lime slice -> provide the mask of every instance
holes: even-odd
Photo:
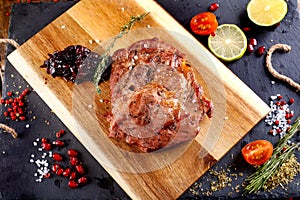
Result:
[[[247,13],[250,20],[254,23],[260,26],[271,26],[281,21],[285,16],[288,10],[287,4],[285,0],[252,0],[248,3],[247,8]]]
[[[210,35],[208,38],[208,46],[212,53],[217,57],[224,61],[229,62],[239,59],[243,56],[247,48],[247,39],[245,35],[241,29],[237,26],[233,24],[223,24],[219,26],[218,26],[217,30],[216,30],[214,35]]]

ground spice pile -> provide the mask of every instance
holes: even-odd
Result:
[[[280,186],[284,189],[287,189],[284,187],[294,180],[295,176],[297,176],[300,172],[300,164],[297,160],[296,156],[293,154],[289,160],[288,160],[284,163],[282,165],[266,183],[263,188],[266,191],[270,191]],[[295,184],[298,184],[299,186],[299,182]]]
[[[242,185],[236,183],[239,177],[244,177],[243,173],[238,173],[236,168],[232,166],[227,167],[229,168],[223,169],[225,168],[217,169],[210,169],[209,172],[211,178],[209,178],[205,181],[209,182],[209,188],[205,188],[203,182],[196,182],[191,188],[190,186],[189,192],[195,196],[197,196],[201,194],[205,196],[210,196],[215,192],[221,191],[229,188],[228,196],[232,196],[234,194],[232,193],[237,193],[241,192]]]

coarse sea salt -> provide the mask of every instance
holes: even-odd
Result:
[[[281,139],[282,136],[283,137],[291,126],[291,119],[294,115],[294,111],[290,110],[290,105],[294,102],[292,101],[288,101],[291,103],[286,103],[283,99],[282,95],[279,94],[270,96],[270,106],[271,110],[268,114],[265,119],[265,123],[269,126],[271,126],[271,128],[269,131],[270,134],[274,136],[279,135]]]
[[[49,164],[47,158],[52,156],[52,152],[49,152],[49,154],[45,152],[44,151],[41,155],[40,152],[38,155],[32,154],[30,156],[31,159],[28,161],[36,166],[36,170],[34,174],[35,178],[36,177],[38,178],[35,180],[37,183],[41,183],[47,174],[50,173]],[[38,151],[42,151],[43,149],[39,147],[38,146],[38,142],[41,140],[38,138],[33,142],[33,146],[37,148]]]

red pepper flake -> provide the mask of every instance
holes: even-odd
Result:
[[[6,16],[10,16],[10,11],[6,11],[5,14]]]

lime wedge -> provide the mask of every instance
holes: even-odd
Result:
[[[250,20],[254,23],[260,26],[271,26],[275,24],[280,22],[285,16],[288,10],[287,4],[285,0],[251,0],[247,5],[247,13]]]
[[[216,30],[214,35],[210,35],[208,38],[208,46],[212,53],[217,57],[224,61],[229,62],[239,59],[243,56],[247,48],[247,39],[243,31],[237,26],[233,24],[223,24],[219,26],[218,26],[217,30]]]

